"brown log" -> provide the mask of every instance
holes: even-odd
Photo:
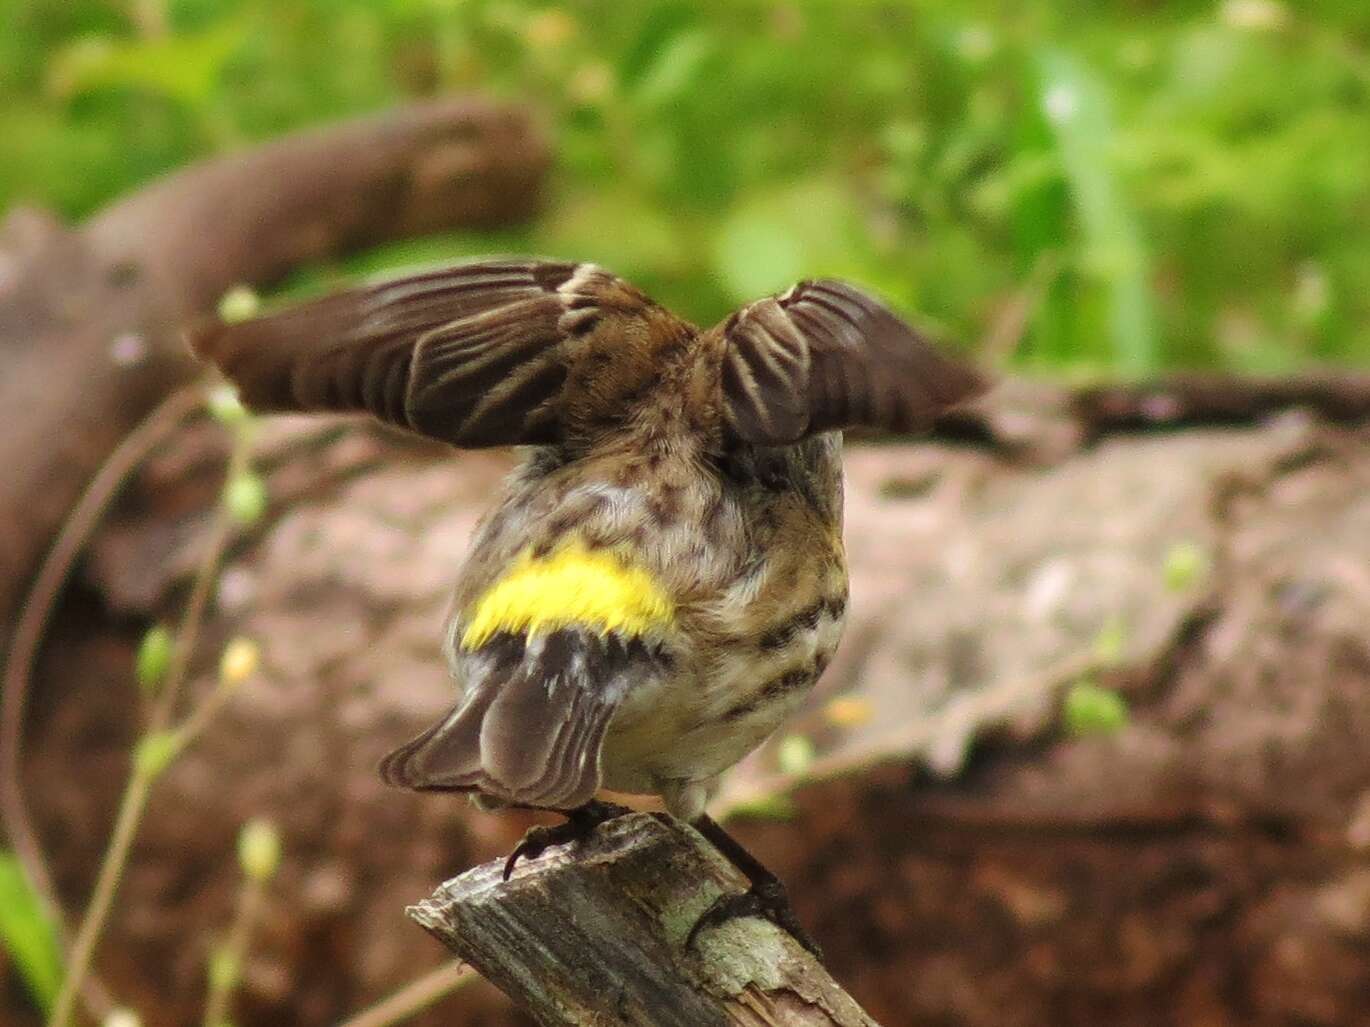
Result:
[[[75,229],[39,212],[17,209],[0,226],[0,399],[7,425],[0,438],[0,625],[9,621],[17,595],[80,490],[120,438],[175,384],[197,372],[179,340],[182,322],[211,308],[235,284],[267,285],[297,266],[382,242],[444,229],[490,227],[519,222],[534,212],[549,155],[541,134],[520,109],[464,98],[412,107],[282,139],[255,149],[194,165],[114,204]]]
[[[720,895],[747,889],[746,881],[692,829],[670,818],[634,813],[603,825],[585,843],[561,846],[520,865],[509,882],[503,881],[503,860],[483,864],[445,883],[428,900],[410,909],[410,915],[462,959],[468,961],[547,1027],[627,1024],[648,1027],[798,1027],[873,1027],[874,1023],[829,975],[819,962],[772,922],[757,918],[740,918],[702,932],[689,950],[685,941],[696,920]]]

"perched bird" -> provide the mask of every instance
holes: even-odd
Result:
[[[386,782],[413,789],[468,792],[491,804],[562,811],[567,825],[534,829],[509,861],[580,834],[622,809],[594,800],[600,789],[660,796],[670,813],[695,824],[752,878],[753,891],[722,903],[700,925],[741,913],[766,912],[811,945],[786,908],[783,887],[703,813],[720,775],[768,737],[811,689],[838,647],[849,587],[842,537],[841,429],[859,426],[901,433],[926,429],[937,415],[983,390],[981,375],[942,354],[873,298],[842,281],[805,281],[701,331],[595,264],[503,260],[454,267],[348,290],[247,322],[205,325],[191,332],[191,347],[236,384],[245,403],[256,410],[360,412],[458,447],[531,446],[477,531],[456,588],[444,646],[460,697],[445,718],[388,756],[379,768]]]

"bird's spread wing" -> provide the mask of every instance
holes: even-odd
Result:
[[[986,380],[973,369],[945,355],[876,300],[842,281],[804,281],[780,296],[763,299],[740,310],[717,329],[725,338],[721,382],[725,426],[735,438],[758,445],[787,444],[818,432],[854,427],[867,427],[899,432],[926,429],[937,414],[984,391]]]
[[[607,308],[621,314],[647,302],[625,283],[593,265],[534,261],[490,261],[451,268],[351,289],[238,324],[207,323],[189,331],[189,342],[198,356],[214,363],[236,384],[245,403],[256,410],[280,412],[307,411],[367,412],[389,423],[465,447],[554,443],[560,438],[563,386],[580,340],[598,324]]]
[[[460,659],[467,687],[462,701],[438,724],[386,757],[379,770],[386,783],[412,789],[469,791],[517,805],[558,810],[574,809],[593,798],[601,783],[600,750],[609,723],[630,688],[646,685],[663,671],[663,654],[643,640],[570,627],[530,636],[508,632],[495,635]]]

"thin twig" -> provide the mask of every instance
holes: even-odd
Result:
[[[154,767],[136,756],[121,805],[119,818],[102,862],[91,901],[71,948],[65,978],[53,1007],[49,1027],[65,1027],[70,1022],[75,994],[90,968],[96,948],[102,936],[112,900],[123,875],[151,785],[166,763]],[[182,737],[177,729],[169,729],[174,713],[175,699],[188,672],[190,661],[222,558],[232,534],[232,516],[222,499],[217,507],[207,549],[199,566],[185,614],[178,629],[172,662],[153,707],[148,729],[143,736],[144,743],[172,730],[172,755],[181,748]],[[229,480],[246,466],[249,446],[248,434],[241,429],[236,436],[230,461]],[[204,725],[193,713],[187,722],[197,733]],[[216,711],[221,705],[214,700],[223,689],[217,689],[209,701]]]
[[[204,557],[199,564],[185,611],[178,629],[167,674],[154,702],[149,724],[149,731],[163,730],[172,722],[180,689],[186,678],[190,662],[213,591],[222,558],[233,532],[233,518],[221,501],[210,529]],[[235,476],[246,469],[250,448],[243,428],[239,428],[230,457],[226,481],[232,481]]]
[[[453,960],[420,977],[380,1002],[342,1023],[338,1027],[390,1027],[413,1016],[472,981],[478,976],[473,969],[460,960]]]
[[[211,965],[209,988],[203,1021],[205,1027],[220,1027],[229,1022],[229,1008],[235,984],[239,978],[253,930],[256,924],[265,896],[265,881],[249,875],[243,880],[234,917],[227,939],[214,958],[227,960],[233,969],[231,974],[217,970]]]
[[[210,723],[231,699],[238,687],[239,682],[227,680],[221,676],[208,696],[178,725],[172,730],[177,753],[186,749],[196,741]]]
[[[106,920],[130,849],[143,813],[154,777],[140,767],[135,767],[124,792],[110,842],[104,856],[92,895],[69,955],[63,984],[54,1003],[49,1023],[54,1027],[62,1027],[70,1022],[77,991],[86,977],[101,929]]]
[[[22,605],[12,640],[0,696],[0,819],[28,883],[53,923],[64,948],[68,947],[69,935],[58,896],[24,798],[20,775],[24,723],[34,662],[48,621],[74,564],[106,510],[134,470],[203,404],[203,388],[196,384],[173,393],[119,443],[86,488],[64,522]],[[83,997],[93,1016],[101,1017],[114,1006],[108,994],[96,977],[89,980]]]

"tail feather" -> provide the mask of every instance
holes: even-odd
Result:
[[[566,628],[507,650],[518,654],[513,665],[475,653],[471,664],[489,668],[481,680],[469,682],[467,696],[446,718],[386,757],[379,770],[386,783],[417,790],[472,791],[511,804],[566,810],[588,803],[601,786],[600,749],[625,691],[659,669],[658,661],[641,645],[627,646],[609,638]],[[495,639],[483,649],[501,646],[506,640]]]

